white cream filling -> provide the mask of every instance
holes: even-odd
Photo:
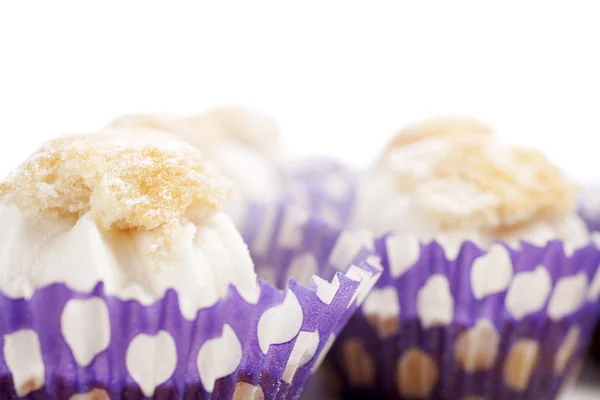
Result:
[[[257,302],[258,288],[254,267],[246,246],[229,217],[220,212],[212,214],[199,221],[189,222],[184,228],[180,238],[167,256],[146,255],[146,250],[153,237],[150,232],[108,232],[100,230],[92,218],[86,214],[73,226],[65,221],[27,216],[15,207],[0,204],[0,289],[5,295],[16,298],[30,298],[35,290],[53,283],[64,283],[73,290],[88,292],[100,281],[104,282],[106,294],[125,300],[134,299],[147,305],[164,296],[167,289],[174,289],[178,294],[181,311],[186,318],[192,319],[199,309],[211,306],[227,295],[229,285],[234,285],[247,302]]]
[[[456,228],[452,230],[442,229],[437,219],[429,212],[429,208],[438,210],[443,209],[450,210],[458,216],[463,208],[467,219],[470,212],[479,208],[482,213],[493,199],[469,195],[469,191],[459,185],[454,186],[455,192],[449,188],[440,191],[440,185],[422,185],[409,192],[399,192],[394,182],[398,179],[390,173],[374,172],[361,178],[356,210],[352,225],[357,228],[371,228],[376,236],[388,233],[407,234],[414,235],[422,242],[438,241],[450,255],[456,254],[464,240],[470,240],[486,249],[495,242],[500,241],[516,248],[520,242],[525,241],[541,246],[552,240],[558,239],[565,242],[567,253],[590,243],[590,235],[583,221],[575,213],[552,221],[538,221],[529,224],[520,229],[503,236],[495,236],[473,229]]]
[[[259,201],[270,201],[275,200],[280,193],[280,181],[274,161],[259,153],[247,147],[231,141],[226,141],[219,145],[214,151],[206,155],[218,166],[221,173],[233,182],[238,196],[248,200]]]

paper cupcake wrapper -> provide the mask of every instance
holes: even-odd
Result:
[[[579,200],[579,214],[585,222],[588,228],[596,238],[600,237],[600,183],[596,182],[596,183],[588,186],[584,191]],[[600,363],[600,323],[598,323],[592,336],[590,349],[590,353],[593,359],[598,363]],[[600,318],[600,309],[598,309],[598,315]]]
[[[310,158],[297,161],[293,165],[289,165],[284,169],[283,176],[284,185],[287,199],[306,209],[308,213],[334,226],[346,226],[350,220],[357,196],[357,183],[356,172],[344,165],[336,161],[322,158]]]
[[[0,392],[3,398],[25,397],[39,399],[138,399],[145,398],[168,399],[297,399],[309,375],[319,364],[343,325],[359,305],[381,272],[373,254],[361,249],[353,260],[331,276],[331,282],[315,276],[307,287],[292,280],[281,290],[263,281],[259,285],[260,291],[256,303],[248,303],[232,285],[227,295],[212,307],[201,309],[193,320],[186,319],[180,311],[177,293],[173,290],[151,305],[145,306],[134,300],[126,301],[107,295],[101,282],[89,293],[75,292],[60,282],[38,289],[30,299],[12,299],[0,294]],[[250,233],[271,225],[270,254],[260,260],[284,275],[293,265],[293,260],[303,257],[327,264],[331,252],[344,252],[345,243],[337,240],[341,233],[311,219],[291,226],[280,219],[287,214],[283,205],[278,205],[273,214],[251,213],[247,229]],[[251,235],[251,248],[261,247],[256,235]],[[293,237],[293,243],[282,238]]]
[[[591,231],[596,232],[600,231],[600,183],[596,183],[588,186],[583,192],[579,200],[579,213],[586,224]]]
[[[502,399],[554,399],[575,369],[578,360],[584,351],[596,317],[600,292],[600,252],[591,244],[565,256],[562,243],[554,241],[541,248],[524,242],[518,250],[497,243],[485,252],[470,242],[465,242],[456,256],[448,257],[448,252],[438,243],[421,244],[415,237],[403,235],[389,235],[376,240],[377,251],[382,256],[383,274],[357,314],[353,317],[339,337],[330,358],[345,398],[394,399]]]

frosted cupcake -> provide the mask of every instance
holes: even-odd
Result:
[[[204,156],[218,166],[222,174],[234,182],[234,196],[238,195],[249,201],[273,201],[281,195],[280,178],[276,158],[280,143],[280,134],[278,125],[270,118],[260,113],[240,107],[222,107],[205,114],[188,117],[179,117],[155,114],[126,115],[118,118],[110,124],[114,127],[136,126],[168,131],[201,150]]]
[[[384,273],[358,314],[353,318],[334,347],[332,361],[342,381],[343,393],[366,398],[435,399],[524,399],[555,398],[567,376],[573,372],[590,334],[600,293],[599,252],[591,243],[585,226],[575,212],[576,185],[537,151],[502,144],[482,123],[463,119],[439,119],[409,128],[397,135],[362,181],[354,226],[367,227],[382,235],[375,247],[382,257]]]
[[[117,129],[91,135],[68,136],[48,142],[0,185],[0,229],[0,308],[4,317],[0,322],[0,392],[9,397],[38,396],[60,399],[103,398],[195,398],[232,399],[296,398],[330,343],[373,284],[380,271],[366,262],[368,251],[353,258],[354,265],[341,266],[331,283],[314,276],[308,289],[291,280],[281,291],[257,279],[248,249],[229,217],[218,209],[230,191],[230,184],[211,167],[194,147],[157,132],[140,129]],[[276,259],[264,260],[285,273],[295,258],[312,255],[320,267],[326,264],[322,246],[332,251],[344,251],[339,234],[319,224],[287,224],[271,228],[273,243],[267,243]],[[296,241],[279,243],[280,229]],[[256,227],[265,226],[260,215],[254,216]]]

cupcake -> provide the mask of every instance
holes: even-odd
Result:
[[[271,201],[277,199],[281,193],[279,171],[277,167],[277,154],[280,142],[279,126],[270,118],[260,113],[240,107],[221,107],[205,114],[183,117],[155,114],[136,114],[120,116],[109,125],[115,127],[143,127],[167,131],[201,150],[204,156],[218,167],[222,174],[234,182],[234,196],[251,201]]]
[[[357,207],[352,223],[355,227],[370,228],[377,234],[376,249],[381,256],[384,273],[358,313],[352,318],[334,346],[331,359],[343,393],[346,397],[405,399],[554,399],[578,364],[594,323],[600,290],[600,252],[592,243],[585,226],[575,211],[576,185],[538,151],[505,145],[485,125],[473,120],[448,118],[430,121],[404,130],[393,139],[371,170],[362,177]]]
[[[597,182],[586,187],[580,197],[579,206],[579,211],[581,216],[586,223],[590,231],[595,232],[600,231],[600,184]]]
[[[288,163],[282,169],[284,193],[286,198],[297,206],[302,207],[312,215],[325,221],[332,226],[347,227],[352,218],[355,207],[358,183],[356,171],[340,162],[333,159],[321,158],[307,158],[305,159],[298,159]]]
[[[205,160],[198,150],[163,133],[136,128],[108,130],[98,134],[67,136],[48,142],[0,184],[0,249],[0,306],[3,316],[0,320],[0,392],[7,398],[100,399],[140,398],[273,399],[297,398],[312,371],[316,369],[345,322],[361,303],[380,274],[376,254],[321,223],[284,217],[293,213],[282,205],[267,216],[256,210],[247,226],[251,249],[269,248],[259,261],[283,276],[292,276],[289,270],[308,260],[314,264],[315,275],[330,270],[330,281],[311,275],[307,286],[288,279],[279,289],[258,279],[246,244],[229,217],[218,209],[231,191],[231,185]]]
[[[580,197],[579,208],[580,214],[597,241],[600,236],[600,186],[597,182],[590,185],[585,189]],[[595,362],[600,364],[600,321],[596,324],[596,328],[591,341],[590,352],[592,358]],[[600,308],[598,311],[600,316]]]

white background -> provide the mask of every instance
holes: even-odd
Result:
[[[0,2],[0,174],[4,174],[36,148],[41,141],[63,133],[86,132],[99,129],[117,114],[130,111],[199,112],[224,103],[250,105],[273,115],[281,123],[288,147],[300,152],[332,155],[365,166],[395,130],[410,122],[435,115],[458,114],[478,117],[493,126],[509,141],[540,147],[572,174],[585,181],[600,175],[596,146],[600,131],[600,22],[597,2],[454,1],[450,2],[309,1],[195,2],[76,1]]]
[[[91,132],[99,129],[115,115],[126,112],[196,113],[221,104],[245,104],[272,114],[282,126],[287,146],[297,152],[332,155],[358,165],[367,165],[394,131],[410,122],[437,115],[457,114],[477,117],[495,127],[508,141],[539,147],[572,174],[586,182],[600,175],[597,145],[600,131],[600,22],[597,2],[450,1],[388,2],[371,1],[353,2],[192,2],[165,1],[160,3],[93,1],[0,2],[0,175],[4,175],[45,140],[63,133]]]

